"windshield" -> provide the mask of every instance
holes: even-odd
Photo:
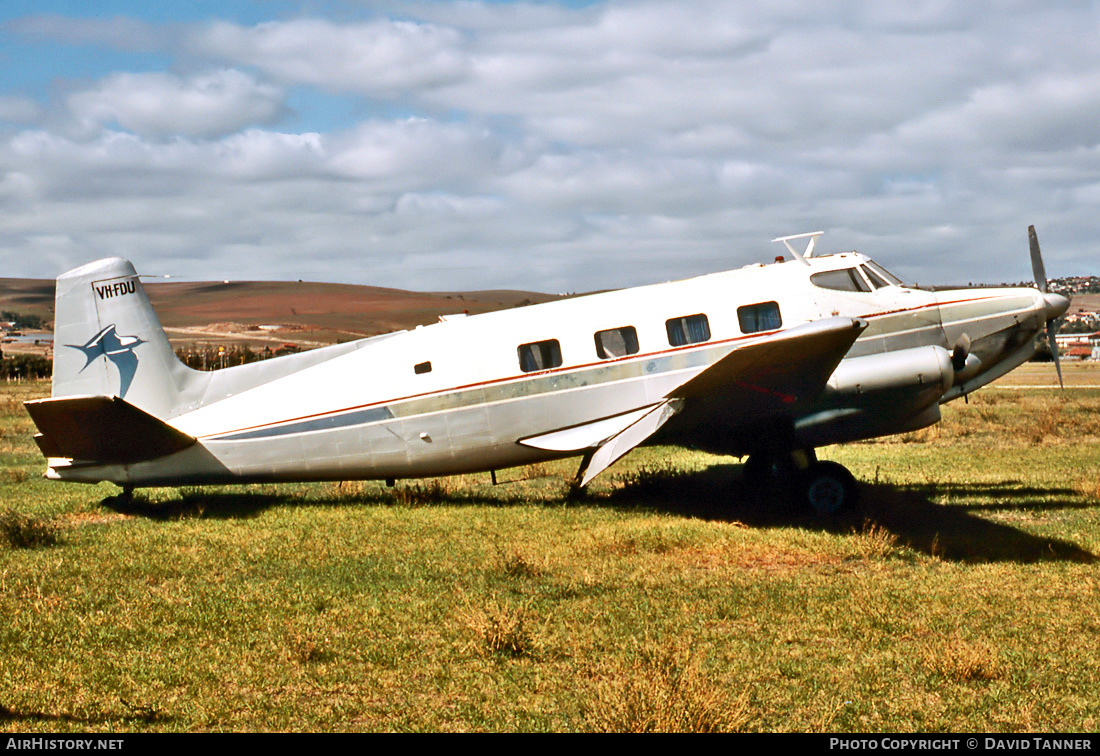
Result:
[[[901,280],[873,261],[867,260],[864,267],[868,272],[868,276],[877,288],[883,285],[892,285],[900,287],[905,287],[905,285]],[[885,282],[880,284],[872,274],[876,275]]]

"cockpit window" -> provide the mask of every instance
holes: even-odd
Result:
[[[864,292],[870,292],[871,288],[855,268],[821,272],[811,275],[810,279],[813,284],[822,288],[841,291]]]
[[[898,278],[873,261],[868,260],[864,266],[870,276],[872,271],[883,279],[890,285],[902,287],[906,285]],[[873,282],[876,279],[870,278]]]
[[[867,266],[861,266],[864,274],[871,283],[876,289],[886,287],[890,285],[889,282],[884,279]]]

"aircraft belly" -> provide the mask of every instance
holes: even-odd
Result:
[[[195,444],[179,452],[152,460],[133,464],[112,464],[106,465],[72,464],[67,460],[62,464],[55,464],[56,460],[50,460],[51,466],[47,472],[47,477],[60,480],[86,483],[111,482],[118,485],[161,486],[216,484],[239,482],[234,472],[201,444]]]

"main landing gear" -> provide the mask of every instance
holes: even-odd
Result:
[[[100,504],[117,510],[121,508],[124,509],[133,505],[133,493],[134,489],[132,485],[124,485],[122,491],[116,495],[105,498]]]
[[[799,505],[806,506],[817,515],[832,515],[854,507],[858,497],[858,487],[854,476],[843,466],[835,462],[817,460],[814,449],[797,449],[784,452],[759,452],[750,455],[743,468],[743,475],[748,484],[759,490],[786,496]]]

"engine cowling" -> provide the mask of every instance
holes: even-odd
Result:
[[[825,394],[846,396],[870,394],[908,389],[915,390],[922,394],[938,391],[937,399],[954,385],[955,375],[951,352],[939,346],[924,346],[893,352],[847,359],[840,364],[829,379]]]

